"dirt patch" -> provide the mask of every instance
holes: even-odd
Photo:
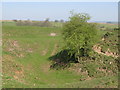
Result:
[[[5,47],[4,51],[5,49],[6,51],[11,53],[12,54],[13,54],[18,57],[21,58],[25,57],[27,51],[27,53],[32,53],[33,51],[33,49],[29,46],[25,46],[25,47],[20,45],[20,43],[16,40],[6,40],[5,44],[4,42],[5,46]],[[24,47],[24,48],[23,49],[23,47]]]
[[[12,41],[11,44],[15,47],[19,47],[18,41],[16,40]]]
[[[2,71],[3,75],[7,75],[14,78],[16,80],[22,83],[24,83],[24,72],[23,68],[21,64],[17,63],[14,61],[16,59],[10,55],[3,55],[2,64]],[[9,80],[7,79],[5,78],[5,80]]]
[[[42,51],[42,54],[43,56],[47,54],[48,49],[46,49]]]
[[[101,68],[97,68],[98,71],[106,72],[106,69]]]
[[[106,38],[102,38],[102,41],[106,40],[104,39]]]
[[[33,52],[33,49],[32,48],[28,48],[26,51],[26,52],[31,53]]]
[[[20,82],[24,82],[24,76],[25,78],[24,73],[24,71],[21,66],[21,70],[18,70],[14,71],[14,77],[13,75],[14,79],[15,79],[19,81]]]
[[[51,56],[53,56],[56,52],[59,46],[57,45],[59,44],[55,44],[54,47],[53,52],[52,50]]]
[[[85,80],[92,80],[93,78],[88,76]]]
[[[24,53],[24,49],[20,47],[20,46],[17,40],[8,40],[5,45],[7,46],[5,47],[7,48],[3,49],[11,53],[12,54],[13,54],[18,57],[24,57],[25,56]]]
[[[2,39],[0,39],[0,46],[2,46]]]
[[[50,33],[49,36],[56,36],[56,33]]]
[[[15,75],[13,77],[18,80],[20,80],[20,78],[24,77],[23,72],[24,71],[15,71]]]
[[[48,63],[46,64],[41,66],[40,68],[40,70],[41,68],[44,73],[48,73],[48,72],[50,69],[50,64]]]
[[[101,52],[102,50],[102,49],[99,45],[98,43],[97,45],[95,45],[93,46],[93,50],[98,53],[101,54],[108,56],[111,56],[117,58],[119,56],[117,55],[116,54],[116,53],[110,51],[109,47],[105,53]]]

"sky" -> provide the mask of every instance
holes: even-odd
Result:
[[[15,19],[20,20],[28,20],[26,19],[35,20],[45,20],[46,18],[50,18],[51,21],[63,19],[64,20],[68,20],[68,19],[70,15],[70,11],[73,10],[77,13],[87,13],[91,16],[91,20],[89,21],[118,21],[118,3],[116,2],[3,2],[2,5],[2,19],[5,20],[11,20]]]

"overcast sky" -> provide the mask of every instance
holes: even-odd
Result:
[[[69,11],[74,10],[75,12],[82,13],[87,13],[91,16],[91,20],[89,21],[118,21],[118,3],[116,2],[3,2],[2,7],[2,18],[5,20],[21,19],[24,20],[28,19],[35,20],[45,20],[45,18],[50,18],[50,20],[55,20],[55,19],[59,20],[61,19],[68,20],[68,18],[70,15]]]

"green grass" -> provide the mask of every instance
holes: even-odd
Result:
[[[6,23],[3,23],[3,68],[3,88],[48,88],[76,88],[83,88],[108,87],[117,87],[117,76],[113,74],[111,75],[100,77],[93,77],[96,71],[96,68],[101,67],[98,65],[102,64],[99,60],[94,62],[89,63],[89,61],[86,62],[87,64],[84,63],[83,65],[80,64],[79,67],[75,67],[74,71],[74,66],[70,68],[67,68],[63,70],[56,70],[50,69],[50,65],[53,63],[47,58],[51,57],[53,52],[56,53],[62,48],[63,44],[63,42],[61,34],[61,28],[55,27],[46,27],[26,26],[16,26],[15,23],[10,23],[4,22]],[[90,78],[92,79],[88,80],[80,80],[80,79],[89,77],[88,76],[88,75],[81,72],[79,74],[76,70],[83,67],[83,69],[88,70],[91,77]],[[56,33],[56,34],[55,38],[49,35],[51,33]],[[58,45],[57,50],[55,48],[57,47],[55,47],[56,43]],[[103,66],[109,65],[110,64],[103,64]],[[100,32],[101,34],[105,32]],[[110,60],[114,60],[112,59],[110,58]],[[78,64],[74,64],[75,66]]]

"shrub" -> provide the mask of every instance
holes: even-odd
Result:
[[[17,20],[15,19],[12,21],[17,22]]]
[[[62,23],[65,21],[62,19],[59,21]]]
[[[55,20],[54,22],[59,22],[59,20]]]
[[[47,27],[52,27],[52,24],[48,21],[39,21],[33,22],[26,20],[28,21],[22,21],[20,20],[16,22],[16,25],[21,26],[34,26]]]
[[[65,44],[65,48],[69,50],[69,53],[72,57],[74,53],[75,54],[75,58],[76,57],[78,61],[80,61],[80,57],[84,57],[89,56],[92,50],[91,50],[93,45],[95,44],[98,39],[99,35],[98,37],[98,31],[96,25],[96,24],[89,23],[87,22],[90,18],[91,17],[87,14],[83,13],[74,14],[73,11],[71,14],[73,15],[71,16],[69,21],[64,24],[63,29],[63,33],[62,33]]]
[[[40,26],[43,27],[51,27],[53,25],[48,21],[43,21],[45,22],[41,22]]]

